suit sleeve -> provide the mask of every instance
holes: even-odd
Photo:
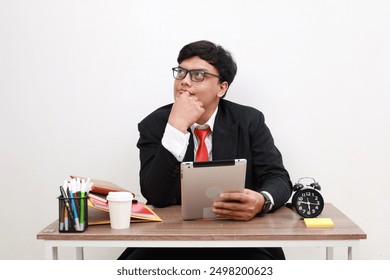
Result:
[[[291,195],[292,187],[289,175],[283,164],[282,155],[275,145],[274,140],[269,129],[265,123],[264,115],[259,111],[259,114],[250,125],[251,150],[253,163],[254,187],[257,191],[266,191],[271,194],[274,200],[274,210],[278,209],[288,201]]]
[[[160,143],[165,129],[166,122],[162,121],[157,118],[152,118],[150,117],[143,120],[138,126],[140,137],[137,144],[140,152],[140,185],[142,195],[147,199],[147,203],[159,207],[165,207],[169,205],[180,203],[180,162]]]

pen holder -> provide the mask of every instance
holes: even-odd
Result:
[[[60,196],[58,197],[59,207],[59,232],[81,232],[85,231],[88,227],[88,209],[87,196],[83,197],[67,198]]]

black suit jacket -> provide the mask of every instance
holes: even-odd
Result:
[[[257,191],[267,191],[273,196],[275,204],[274,209],[283,206],[291,196],[292,185],[288,173],[283,165],[281,154],[274,144],[273,138],[264,120],[264,115],[259,111],[251,107],[240,105],[221,98],[213,129],[212,142],[213,160],[244,158],[247,160],[246,187]],[[172,106],[171,104],[158,108],[138,124],[140,136],[137,146],[140,150],[140,160],[141,164],[140,175],[140,183],[142,195],[147,199],[147,203],[159,207],[164,207],[169,205],[181,203],[180,176],[180,163],[168,150],[164,148],[161,142]],[[194,161],[194,146],[192,132],[184,161]]]

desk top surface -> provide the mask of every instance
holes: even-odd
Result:
[[[250,221],[244,222],[229,220],[207,220],[183,221],[181,217],[181,207],[177,205],[164,208],[155,208],[154,211],[162,218],[162,222],[131,223],[130,229],[116,230],[111,229],[109,225],[91,225],[85,232],[79,233],[59,233],[58,228],[58,221],[55,221],[42,230],[37,235],[37,239],[48,240],[206,240],[325,240],[350,240],[367,239],[366,233],[350,219],[330,203],[326,203],[323,211],[319,217],[331,218],[335,225],[333,228],[306,228],[304,221],[299,215],[287,207],[283,207],[274,213],[270,213],[262,217],[256,217]]]

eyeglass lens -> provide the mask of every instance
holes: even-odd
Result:
[[[191,81],[200,82],[204,80],[205,72],[201,70],[188,70],[180,68],[173,68],[173,74],[175,79],[182,80],[186,77],[187,73],[189,73]]]

